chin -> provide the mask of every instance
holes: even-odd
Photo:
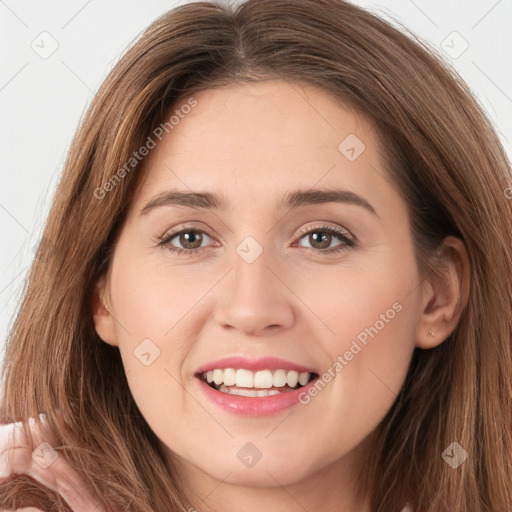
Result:
[[[263,465],[261,460],[257,465],[251,468],[234,468],[226,465],[222,472],[217,470],[209,474],[213,477],[224,482],[232,485],[254,487],[274,487],[280,484],[284,486],[293,484],[307,477],[306,473],[299,473],[296,469],[277,461],[277,464],[271,464]]]

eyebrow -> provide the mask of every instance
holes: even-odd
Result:
[[[341,203],[350,204],[362,207],[379,218],[379,216],[373,207],[367,200],[353,192],[345,190],[331,190],[312,189],[308,190],[298,190],[287,194],[277,205],[283,209],[293,209],[305,206],[327,203]],[[139,215],[145,215],[156,208],[166,206],[170,206],[174,205],[188,207],[196,209],[213,209],[226,211],[228,208],[227,200],[218,195],[207,192],[184,192],[176,190],[169,190],[161,193],[154,197],[140,210]]]

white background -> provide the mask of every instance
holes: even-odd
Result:
[[[44,2],[33,0],[0,0],[0,138],[1,142],[0,193],[0,361],[3,356],[4,341],[11,325],[24,280],[34,255],[33,248],[37,245],[49,206],[71,139],[81,117],[102,81],[130,43],[158,16],[174,6],[185,2],[157,0],[148,1],[122,0],[48,0]],[[359,0],[352,2],[377,12],[392,23],[398,20],[419,36],[437,48],[469,84],[493,122],[511,159],[512,150],[512,0],[394,0],[386,2],[385,7],[373,1]],[[56,51],[46,59],[41,58],[32,47],[51,48],[51,44],[58,44]],[[453,53],[460,53],[465,40],[469,46],[460,56]],[[445,50],[447,44],[453,47],[451,57]],[[462,37],[451,35],[455,31]]]

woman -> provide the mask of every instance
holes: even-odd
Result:
[[[7,477],[2,488],[2,508],[49,507],[53,510],[216,511],[275,509],[380,512],[411,510],[419,512],[511,510],[512,460],[512,283],[512,203],[506,196],[511,167],[494,131],[465,84],[427,50],[370,13],[342,1],[249,0],[235,8],[209,3],[186,4],[157,19],[117,65],[99,90],[73,142],[44,233],[44,258],[36,257],[22,304],[8,342],[4,370],[6,384],[0,419],[11,430],[4,454]]]

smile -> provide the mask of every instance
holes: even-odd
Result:
[[[262,370],[255,372],[244,369],[225,368],[212,370],[198,374],[195,380],[198,384],[201,392],[210,402],[224,411],[235,415],[256,416],[266,416],[278,413],[293,406],[304,405],[300,400],[301,394],[308,392],[309,387],[314,386],[319,377],[317,373],[279,370]]]
[[[223,393],[248,397],[266,397],[288,392],[299,389],[309,383],[316,374],[305,372],[300,373],[294,370],[287,370],[281,369],[273,370],[267,369],[254,372],[246,369],[224,368],[226,369],[215,369],[202,373],[201,378],[212,388]]]

